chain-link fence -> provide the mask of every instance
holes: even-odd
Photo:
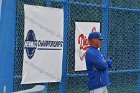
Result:
[[[139,78],[139,27],[140,19],[139,14],[140,16],[140,9],[139,11],[140,5],[140,1],[136,0],[111,0],[110,4],[109,19],[109,30],[108,35],[109,33],[108,44],[108,54],[113,60],[113,64],[114,66],[112,70],[111,78],[112,84],[109,88],[109,89],[111,92],[112,93],[140,93],[138,92],[139,86],[138,82]]]
[[[23,58],[24,36],[24,4],[44,6],[50,7],[61,8],[65,9],[64,13],[65,27],[64,31],[66,36],[64,36],[65,41],[64,50],[67,50],[65,61],[63,65],[63,75],[62,82],[58,83],[53,83],[41,84],[46,86],[48,93],[88,93],[87,83],[88,79],[86,71],[74,72],[75,62],[75,57],[74,59],[75,53],[75,22],[101,22],[101,31],[106,40],[103,43],[101,51],[106,55],[108,55],[113,61],[113,68],[108,70],[110,71],[111,83],[112,83],[108,88],[109,93],[140,93],[140,78],[139,73],[140,69],[139,60],[139,47],[140,33],[139,35],[140,19],[140,0],[16,0],[16,18],[15,41],[15,46],[13,76],[14,76],[13,81],[13,92],[28,89],[40,84],[21,84],[22,74]]]

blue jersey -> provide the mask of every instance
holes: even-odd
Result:
[[[103,56],[98,49],[92,46],[90,46],[86,52],[85,58],[86,60],[86,65],[89,79],[88,83],[88,87],[90,91],[91,90],[99,88],[110,84],[108,69],[110,67],[112,67],[112,60],[111,60],[108,58]]]

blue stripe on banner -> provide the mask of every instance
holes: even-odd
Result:
[[[37,48],[37,50],[61,50],[63,49],[58,49],[46,48]]]

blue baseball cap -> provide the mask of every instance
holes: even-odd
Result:
[[[88,39],[92,39],[93,38],[102,40],[104,38],[101,37],[101,33],[97,32],[91,32],[88,37]]]

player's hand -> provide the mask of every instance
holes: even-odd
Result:
[[[110,58],[106,57],[104,57],[107,63],[109,68],[112,68],[113,67],[112,62],[112,60]]]

